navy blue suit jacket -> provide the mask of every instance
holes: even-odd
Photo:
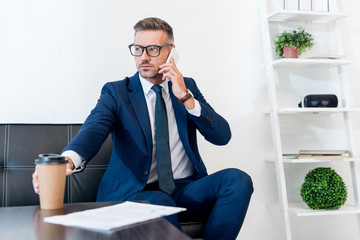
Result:
[[[64,150],[75,150],[87,163],[96,154],[109,134],[110,132],[112,136],[113,149],[109,165],[100,183],[97,201],[119,201],[124,200],[132,194],[143,189],[147,182],[152,160],[152,136],[147,106],[138,72],[133,76],[120,81],[111,82],[104,85],[98,102],[76,136]],[[201,107],[201,116],[197,117],[189,114],[183,104],[178,103],[178,100],[171,91],[171,81],[169,87],[179,135],[186,152],[193,164],[198,178],[206,176],[207,172],[198,150],[196,135],[197,130],[210,142],[217,145],[224,145],[231,139],[231,132],[227,121],[215,112],[206,101],[196,85],[195,81],[190,78],[184,78],[186,86],[200,103]]]

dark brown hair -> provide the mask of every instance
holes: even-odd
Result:
[[[173,30],[171,26],[165,21],[159,18],[152,17],[148,17],[136,23],[134,27],[135,33],[135,35],[138,31],[153,30],[162,30],[166,32],[171,43],[175,42],[174,41]]]

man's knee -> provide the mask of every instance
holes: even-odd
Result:
[[[231,188],[235,192],[242,195],[243,197],[244,193],[250,197],[253,192],[253,183],[251,177],[246,173],[238,169],[232,168],[223,170],[224,171],[224,175],[228,184],[230,184]]]

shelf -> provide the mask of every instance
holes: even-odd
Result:
[[[360,108],[282,108],[278,110],[279,115],[280,114],[291,114],[306,113],[317,114],[324,113],[328,114],[333,113],[355,112],[360,112]]]
[[[278,110],[278,114],[323,114],[339,113],[352,112],[360,112],[360,108],[281,108]],[[264,113],[269,114],[270,114],[270,112],[269,110]]]
[[[297,159],[283,158],[283,162],[286,163],[334,163],[353,162],[360,162],[360,158],[326,158],[328,159],[322,158],[305,158]],[[271,162],[275,162],[275,158],[265,158],[265,161]]]
[[[295,215],[299,217],[314,216],[336,215],[353,214],[359,214],[360,212],[360,208],[353,206],[349,205],[345,205],[340,208],[341,209],[335,210],[315,210],[311,209],[304,203],[289,203],[289,213],[295,214]]]
[[[351,60],[343,59],[303,59],[299,58],[295,59],[283,58],[272,61],[272,65],[275,67],[294,67],[298,68],[311,67],[317,68],[322,67],[327,68],[345,65],[355,63]]]
[[[281,11],[278,11],[271,14],[267,17],[269,21],[278,22],[284,22],[288,21],[297,22],[302,22],[323,23],[329,23],[347,17],[348,15],[340,13],[321,12],[303,11],[292,11],[285,10]]]

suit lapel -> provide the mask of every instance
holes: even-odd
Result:
[[[172,91],[172,84],[173,83],[169,82],[169,90],[172,102],[173,107],[179,135],[185,149],[187,150],[191,149],[190,146],[188,139],[188,135],[187,116],[187,112],[184,106],[183,105],[178,103],[178,100]]]
[[[202,158],[198,159],[195,155],[190,145],[188,130],[188,113],[186,109],[183,104],[178,103],[178,99],[175,96],[172,91],[172,84],[173,83],[169,82],[169,89],[173,107],[177,125],[178,129],[179,136],[181,141],[188,156],[192,162],[195,168],[198,173],[206,175],[206,169],[201,159]]]
[[[147,106],[142,87],[140,81],[139,77],[139,73],[137,73],[132,77],[131,76],[130,81],[128,87],[129,92],[128,95],[139,124],[141,127],[145,137],[147,144],[148,150],[151,155],[152,151],[152,139],[150,123],[148,111]]]

